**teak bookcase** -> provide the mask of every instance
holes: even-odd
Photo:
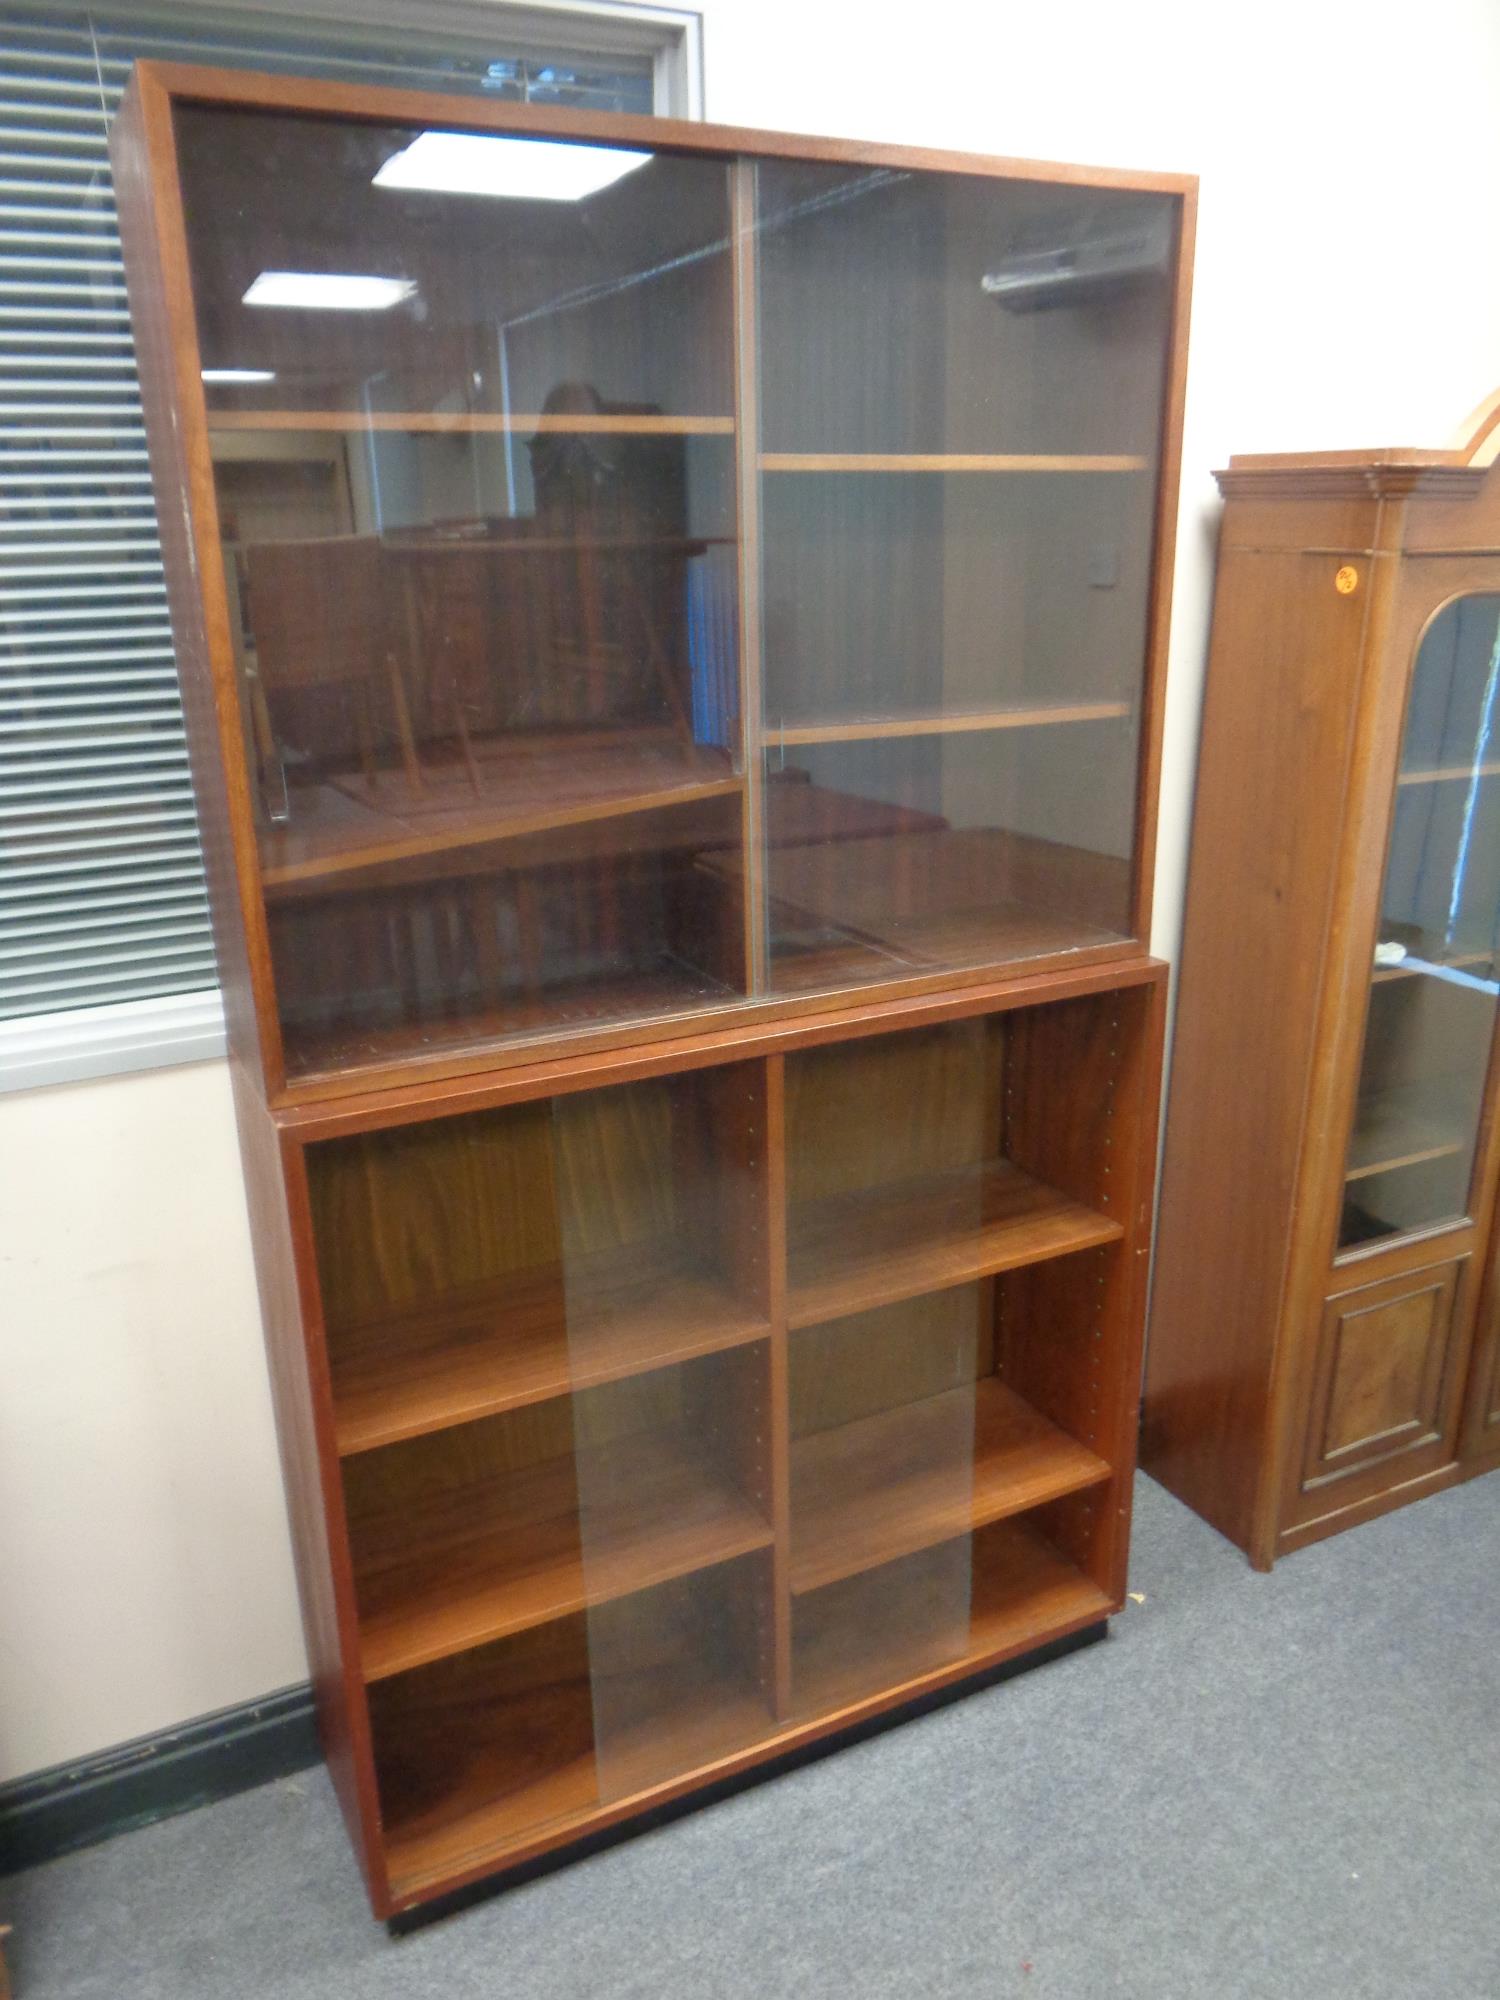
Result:
[[[1163,969],[1145,955],[1194,184],[464,100],[143,65],[114,135],[123,234],[223,974],[236,1096],[308,1640],[327,1754],[378,1914],[393,1915],[1059,1644],[1098,1633],[1123,1596],[1160,1058]],[[488,192],[400,186],[424,140],[456,149]]]
[[[1494,1211],[1500,1156],[1495,1039],[1500,907],[1500,469],[1500,397],[1454,450],[1234,458],[1218,480],[1226,497],[1195,822],[1154,1283],[1143,1452],[1148,1469],[1267,1568],[1278,1555],[1500,1463],[1500,1301],[1495,1280]]]

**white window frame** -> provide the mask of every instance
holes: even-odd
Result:
[[[653,109],[657,115],[699,121],[703,116],[702,16],[697,9],[639,4],[631,0],[536,0],[536,4],[514,4],[514,0],[430,0],[423,10],[423,28],[490,41],[501,26],[508,52],[604,58],[648,55],[653,63]],[[222,1000],[217,988],[130,1002],[0,1020],[0,1093],[222,1058],[226,1049]],[[233,12],[267,19],[315,20],[374,32],[411,26],[410,0],[228,0]],[[202,0],[116,0],[133,15],[162,19],[203,16]],[[55,0],[59,11],[75,9],[83,0]],[[46,11],[48,0],[32,0],[33,11]]]
[[[637,3],[633,0],[423,0],[423,31],[491,39],[496,21],[503,21],[508,53],[590,57],[649,56],[653,63],[653,111],[659,116],[701,120],[703,116],[702,19],[698,9]],[[397,31],[412,26],[411,0],[221,0],[222,5],[240,14],[307,22],[311,20],[358,29]],[[116,0],[116,4],[141,17],[202,17],[203,0]],[[60,7],[84,5],[86,0],[51,0]]]

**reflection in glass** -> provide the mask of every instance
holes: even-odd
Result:
[[[1428,626],[1415,665],[1397,785],[1354,1128],[1349,1143],[1340,1245],[1347,1248],[1462,1216],[1466,1211],[1496,1012],[1496,949],[1500,915],[1500,596],[1480,595],[1454,600]]]

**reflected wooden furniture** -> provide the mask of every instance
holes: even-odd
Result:
[[[287,817],[287,778],[282,743],[287,731],[279,710],[299,699],[333,698],[348,706],[342,729],[352,734],[359,780],[371,792],[379,785],[378,741],[395,739],[405,791],[420,796],[423,778],[407,692],[385,605],[387,577],[379,541],[370,537],[338,537],[306,542],[252,544],[245,552],[247,591],[256,655],[254,694],[277,769],[262,775],[270,795],[270,817]],[[315,737],[322,744],[331,733],[324,717]]]
[[[391,1917],[1068,1646],[1099,1636],[1124,1593],[1165,983],[1146,937],[1193,186],[1176,178],[1051,170],[480,102],[143,67],[116,129],[117,186],[223,976],[235,1093],[308,1645],[327,1757],[377,1914]],[[255,681],[240,669],[215,517],[212,438],[345,437],[353,534],[329,538],[257,513],[243,538]],[[416,128],[468,126],[649,154],[581,203],[390,194],[377,173]],[[1017,242],[1095,241],[1119,217],[1150,252],[1117,297],[1049,293],[1037,318],[994,304],[982,281]],[[417,296],[370,313],[255,312],[244,297],[258,269],[398,273]],[[254,692],[286,775],[285,812],[267,812],[257,783]],[[203,390],[208,355],[256,354],[273,385]]]
[[[1226,500],[1196,810],[1149,1347],[1143,1463],[1265,1568],[1281,1554],[1500,1464],[1500,1325],[1495,1196],[1500,1167],[1500,1069],[1494,1058],[1500,915],[1500,809],[1492,750],[1500,674],[1500,397],[1452,450],[1237,457],[1219,478]]]

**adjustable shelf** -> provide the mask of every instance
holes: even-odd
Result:
[[[265,409],[209,409],[207,419],[210,431],[277,431],[437,433],[508,433],[578,435],[662,436],[732,435],[736,427],[734,417],[710,415],[533,413]]]
[[[799,1595],[1109,1479],[1109,1464],[1045,1419],[998,1379],[988,1380],[804,1438],[793,1445],[791,1589]],[[972,1422],[972,1435],[961,1450],[954,1444]]]
[[[1464,970],[1491,965],[1495,957],[1493,950],[1451,954],[1439,960],[1433,960],[1418,964],[1404,962],[1391,966],[1380,966],[1373,970],[1371,984],[1377,986],[1385,985],[1420,977],[1430,977],[1442,970]]]
[[[383,1520],[371,1522],[356,1551],[362,1670],[367,1682],[383,1679],[770,1545],[773,1530],[755,1506],[687,1440],[654,1435],[599,1448],[590,1456],[586,1563],[580,1535],[578,1473],[572,1455],[402,1504]]]
[[[1144,456],[1129,454],[1075,454],[912,453],[850,452],[836,453],[761,452],[758,463],[763,473],[1133,473],[1147,470],[1152,462]]]
[[[1351,1134],[1345,1180],[1352,1183],[1377,1175],[1463,1153],[1469,1141],[1460,1110],[1434,1104],[1431,1086],[1420,1082],[1390,1088],[1364,1097],[1357,1108],[1354,1128]]]
[[[792,1673],[797,1713],[810,1715],[843,1709],[878,1688],[910,1682],[937,1668],[966,1663],[978,1667],[1038,1643],[1044,1636],[1097,1621],[1114,1608],[1108,1594],[1025,1518],[999,1520],[978,1532],[964,1551],[967,1577],[956,1592],[948,1550],[937,1548],[897,1560],[887,1568],[866,1570],[800,1597],[796,1602]]]
[[[777,995],[804,995],[885,979],[915,976],[986,964],[998,955],[1015,963],[1119,944],[1119,935],[1104,926],[1072,922],[1019,906],[992,905],[982,912],[937,916],[891,917],[866,929],[855,923],[841,923],[821,907],[810,909],[777,899],[772,908],[777,922],[769,983]]]
[[[566,1272],[558,1263],[516,1274],[337,1333],[331,1345],[338,1448],[346,1456],[762,1339],[770,1326],[713,1277],[683,1266],[681,1250],[654,1253],[631,1246]]]
[[[981,1166],[836,1196],[793,1209],[788,1228],[788,1321],[796,1328],[1119,1240],[1122,1224],[1073,1200],[1002,1159]]]
[[[536,849],[554,863],[567,853],[556,837],[583,828],[740,795],[744,785],[723,754],[653,734],[571,742],[556,736],[530,742],[523,736],[486,743],[476,751],[474,767],[448,765],[412,780],[394,768],[372,776],[352,771],[317,787],[310,795],[294,791],[292,818],[269,827],[263,839],[262,880],[271,899],[316,892],[333,880],[398,869],[403,879],[419,879],[423,863],[450,862],[461,853],[543,836]],[[701,846],[702,828],[688,826],[680,832],[684,847]],[[609,851],[594,835],[585,851],[594,856]],[[531,857],[511,852],[510,863],[524,866]]]
[[[784,723],[764,730],[763,740],[769,748],[825,743],[1001,731],[1124,718],[1132,713],[1132,704],[1121,701],[1084,701],[1069,703],[1018,703],[982,710],[922,715]]]
[[[1397,777],[1397,787],[1421,786],[1490,778],[1500,774],[1500,762],[1481,762],[1403,771]]]
[[[380,1072],[410,1057],[464,1056],[502,1039],[528,1043],[549,1035],[580,1034],[628,1021],[638,1030],[740,997],[733,986],[664,953],[656,965],[616,977],[554,981],[542,992],[521,992],[503,1003],[476,1006],[424,1026],[415,1039],[409,1023],[298,1023],[288,1027],[287,1044],[290,1070],[308,1088],[358,1067]]]

